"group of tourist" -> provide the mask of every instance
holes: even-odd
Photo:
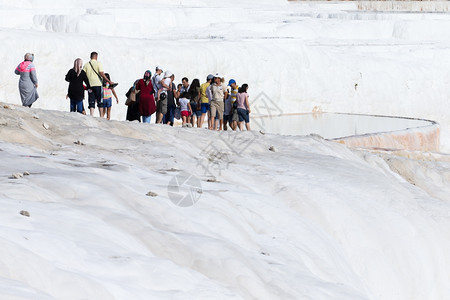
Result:
[[[112,103],[112,97],[114,96],[118,105],[119,101],[114,88],[117,84],[112,82],[109,74],[104,72],[102,64],[97,59],[99,54],[93,51],[90,56],[90,61],[83,66],[83,62],[81,58],[77,58],[74,62],[74,67],[67,72],[65,79],[69,84],[68,93],[66,97],[70,99],[70,111],[86,114],[83,102],[86,88],[88,92],[88,108],[91,116],[93,116],[95,111],[95,106],[97,105],[100,117],[110,119]]]
[[[150,124],[151,116],[156,112],[156,124],[164,123],[173,126],[176,118],[182,120],[182,127],[203,127],[204,122],[207,122],[207,127],[212,130],[243,129],[243,123],[250,130],[249,120],[250,108],[247,91],[249,85],[243,84],[239,87],[235,79],[230,79],[226,86],[224,77],[218,73],[208,75],[205,82],[201,85],[199,79],[194,79],[190,84],[188,78],[182,77],[182,83],[175,85],[175,75],[168,70],[164,71],[161,66],[157,66],[153,76],[150,70],[145,70],[143,78],[136,80],[126,95],[128,108],[126,119],[130,121],[138,120]],[[99,54],[93,51],[90,56],[90,61],[83,66],[83,60],[78,58],[74,61],[74,65],[65,76],[65,80],[69,83],[68,92],[66,98],[70,99],[70,111],[86,114],[83,102],[86,89],[88,93],[88,107],[90,115],[93,116],[97,105],[100,117],[105,117],[109,120],[111,115],[112,99],[114,95],[117,104],[120,102],[114,89],[117,84],[112,81],[110,75],[104,72],[102,64],[97,60]],[[34,55],[28,52],[24,57],[24,61],[16,68],[15,73],[20,75],[19,88],[22,104],[29,107],[39,98],[37,91],[38,83],[35,67],[33,63]]]
[[[199,79],[195,79],[190,83],[187,77],[182,77],[182,82],[176,86],[174,82],[176,76],[169,70],[164,71],[161,66],[157,66],[153,77],[150,70],[145,71],[143,78],[136,80],[126,95],[128,108],[127,113],[127,120],[132,121],[137,120],[149,123],[152,115],[156,112],[156,123],[168,124],[173,126],[175,118],[181,119],[184,127],[197,127],[202,128],[204,123],[207,122],[207,127],[212,130],[243,129],[243,123],[247,124],[245,129],[250,130],[249,115],[251,111],[248,99],[248,84],[243,84],[240,88],[234,79],[230,79],[227,86],[223,76],[219,74],[208,75],[205,82],[201,85]]]

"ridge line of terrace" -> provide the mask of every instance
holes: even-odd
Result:
[[[411,12],[429,12],[427,13],[436,12],[446,13],[450,12],[450,1],[436,0],[366,0],[361,1],[357,0],[333,0],[329,1],[319,0],[288,0],[288,2],[312,2],[324,4],[343,3],[355,3],[358,10],[367,11],[377,11],[381,12],[386,11]]]

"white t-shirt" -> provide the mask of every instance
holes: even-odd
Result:
[[[170,87],[171,85],[171,78],[164,78],[163,80],[165,84],[165,85]],[[163,87],[161,83],[161,87],[159,88],[161,88],[165,91],[167,91],[167,88]]]
[[[189,111],[188,106],[188,102],[189,104],[190,100],[186,98],[180,98],[179,100],[181,111]]]
[[[159,75],[155,74],[152,79],[152,84],[155,91],[155,92],[159,92],[157,91],[162,87],[160,82],[161,82],[162,79],[163,81],[163,75],[161,74]]]

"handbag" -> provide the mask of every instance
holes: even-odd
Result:
[[[127,101],[126,99],[125,105],[128,105],[126,106],[133,104],[136,100],[136,90],[132,87],[129,92],[126,96],[127,96]]]

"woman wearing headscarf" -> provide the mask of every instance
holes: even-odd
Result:
[[[69,82],[68,93],[68,97],[70,100],[70,112],[76,112],[83,113],[84,108],[83,103],[85,92],[85,88],[83,85],[83,81],[86,85],[87,89],[91,88],[90,87],[87,75],[83,69],[83,63],[81,58],[77,58],[74,62],[74,67],[68,71],[65,77],[65,81]]]
[[[136,85],[136,93],[139,93],[140,98],[139,107],[140,113],[142,117],[142,123],[150,123],[151,117],[156,111],[156,106],[154,98],[154,89],[151,80],[151,71],[147,70],[144,74],[143,78],[138,81]]]
[[[36,70],[33,63],[34,55],[30,53],[26,53],[24,56],[24,61],[19,64],[15,70],[15,74],[20,75],[19,84],[19,90],[23,106],[31,107],[34,102],[40,97],[37,92],[38,82],[36,74]]]
[[[132,87],[131,86],[126,94],[127,99],[126,106],[127,104],[127,111],[126,120],[129,121],[136,121],[134,120],[141,122],[140,107],[140,94],[134,94],[135,100],[133,101],[128,101],[129,98],[130,100],[131,94],[131,93],[135,91],[136,86],[140,79],[137,79],[134,83]]]

